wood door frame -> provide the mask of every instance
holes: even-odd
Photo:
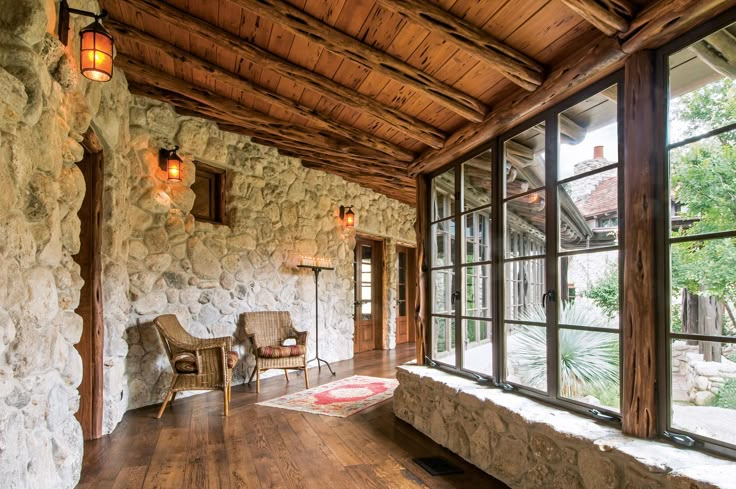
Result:
[[[375,244],[374,249],[378,256],[374,258],[375,262],[379,265],[377,269],[378,273],[378,277],[372,277],[375,281],[373,295],[374,339],[374,350],[379,349],[387,349],[388,345],[386,339],[387,329],[387,318],[384,314],[385,309],[383,305],[387,299],[388,290],[387,292],[384,282],[384,276],[386,249],[386,242],[384,238],[368,234],[356,233],[355,238],[361,240],[371,241]],[[354,251],[354,255],[357,250],[357,242]],[[354,333],[354,347],[356,342]],[[375,319],[380,317],[380,321]]]
[[[417,304],[416,289],[416,282],[414,279],[416,275],[416,259],[417,247],[401,243],[395,245],[398,262],[398,253],[402,251],[407,251],[406,275],[407,297],[407,312],[408,334],[408,341],[405,343],[416,343],[416,324],[414,312]],[[397,310],[397,321],[399,316]]]
[[[102,424],[104,405],[104,371],[103,367],[104,331],[102,292],[102,256],[101,251],[104,178],[104,159],[102,146],[91,128],[85,134],[82,144],[85,150],[84,158],[78,165],[85,179],[86,189],[84,199],[79,211],[81,222],[80,241],[89,243],[89,280],[85,282],[80,292],[80,298],[86,296],[89,306],[87,313],[80,311],[84,321],[82,335],[79,342],[75,347],[82,357],[83,371],[82,382],[79,387],[80,397],[79,409],[76,415],[82,428],[85,441],[102,437]],[[85,209],[88,215],[81,216]],[[80,251],[75,257],[84,251],[80,247]]]

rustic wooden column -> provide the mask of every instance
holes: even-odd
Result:
[[[624,184],[625,220],[623,310],[623,334],[624,338],[622,420],[624,433],[649,439],[656,435],[656,285],[655,214],[658,210],[655,195],[658,171],[664,163],[661,159],[662,150],[660,134],[662,121],[658,120],[655,99],[655,58],[652,51],[640,51],[627,58],[625,68],[624,127],[625,133]]]
[[[426,336],[428,316],[428,300],[429,260],[425,246],[426,236],[429,231],[429,218],[427,206],[428,193],[426,177],[421,174],[416,177],[416,201],[417,217],[415,223],[415,228],[417,244],[416,253],[416,294],[415,315],[416,353],[417,363],[423,366],[426,353]]]

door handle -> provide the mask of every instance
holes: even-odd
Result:
[[[542,299],[542,303],[543,307],[546,307],[548,301],[549,303],[554,302],[554,296],[555,298],[554,291],[552,290],[548,290],[547,292],[543,294]]]
[[[454,306],[456,300],[459,300],[460,298],[460,292],[458,291],[456,291],[451,294],[451,302]]]

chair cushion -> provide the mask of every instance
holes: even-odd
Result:
[[[175,368],[178,373],[197,373],[196,364],[196,357],[194,353],[190,352],[181,352],[175,356],[174,362]],[[239,354],[235,351],[230,351],[226,353],[227,367],[231,369],[236,365],[239,359]]]
[[[227,361],[227,367],[231,369],[236,365],[239,359],[239,355],[238,352],[234,351],[228,351],[226,355]]]
[[[265,358],[278,358],[291,357],[303,355],[306,353],[306,349],[305,345],[293,345],[289,346],[271,346],[259,347],[257,351],[257,356]]]

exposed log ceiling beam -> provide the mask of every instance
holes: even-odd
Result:
[[[403,133],[434,148],[442,147],[445,140],[445,134],[428,124],[393,108],[380,103],[368,96],[346,87],[330,79],[281,58],[251,43],[216,26],[194,17],[188,13],[157,0],[125,0],[125,3],[167,25],[175,25],[213,44],[222,50],[227,51],[270,70],[283,77],[331,100],[372,116],[394,127]]]
[[[394,156],[410,153],[394,144],[378,138],[346,124],[339,123],[319,113],[288,98],[258,86],[214,64],[190,54],[166,42],[156,38],[134,28],[111,19],[104,24],[116,34],[136,41],[145,46],[155,47],[167,53],[179,63],[194,70],[204,71],[216,80],[227,84],[236,89],[255,96],[287,111],[301,116],[317,124],[334,133],[360,144]]]
[[[628,31],[619,36],[624,40],[622,47],[625,53],[630,54],[648,48],[655,48],[662,45],[688,30],[692,25],[708,17],[712,17],[734,5],[734,0],[660,0],[641,12],[632,22]]]
[[[282,0],[230,0],[231,2],[272,21],[278,25],[290,31],[322,46],[334,53],[395,80],[411,88],[468,120],[476,122],[482,121],[487,109],[482,103],[410,65],[354,38],[326,24]]]
[[[694,44],[690,47],[700,59],[715,71],[722,75],[733,79],[736,78],[736,37],[726,30],[721,30]]]
[[[609,36],[617,35],[628,30],[630,21],[633,18],[634,10],[630,3],[626,0],[562,0],[563,3],[605,34]]]
[[[533,92],[518,92],[507,98],[505,102],[496,106],[481,124],[467,124],[450,136],[442,149],[426,151],[410,165],[410,176],[434,170],[462,156],[495,136],[568,96],[572,90],[596,79],[599,75],[609,72],[623,61],[629,53],[646,48],[658,47],[690,29],[698,22],[721,13],[734,4],[732,0],[661,0],[640,13],[631,23],[627,38],[622,47],[617,39],[602,37],[588,45],[585,49],[570,56],[549,74],[540,88]]]
[[[528,90],[535,90],[543,81],[543,67],[537,62],[514,49],[497,40],[480,28],[460,18],[456,17],[427,0],[378,0],[379,3],[404,18],[420,25],[435,34],[442,36],[445,40],[454,44],[461,49],[470,53],[492,66],[511,81]]]
[[[184,88],[164,83],[159,79],[153,80],[149,71],[136,72],[133,64],[126,64],[122,66],[133,79],[129,86],[132,93],[163,101],[196,114],[200,117],[217,121],[226,121],[231,124],[277,139],[289,140],[314,147],[347,154],[354,152],[362,156],[373,155],[376,159],[385,158],[383,154],[367,148],[362,148],[348,142],[341,142],[309,128],[298,128],[245,108],[229,99],[214,94],[204,89],[192,89],[188,86]],[[120,54],[115,63],[129,61]],[[212,97],[208,102],[203,102],[202,99]]]

